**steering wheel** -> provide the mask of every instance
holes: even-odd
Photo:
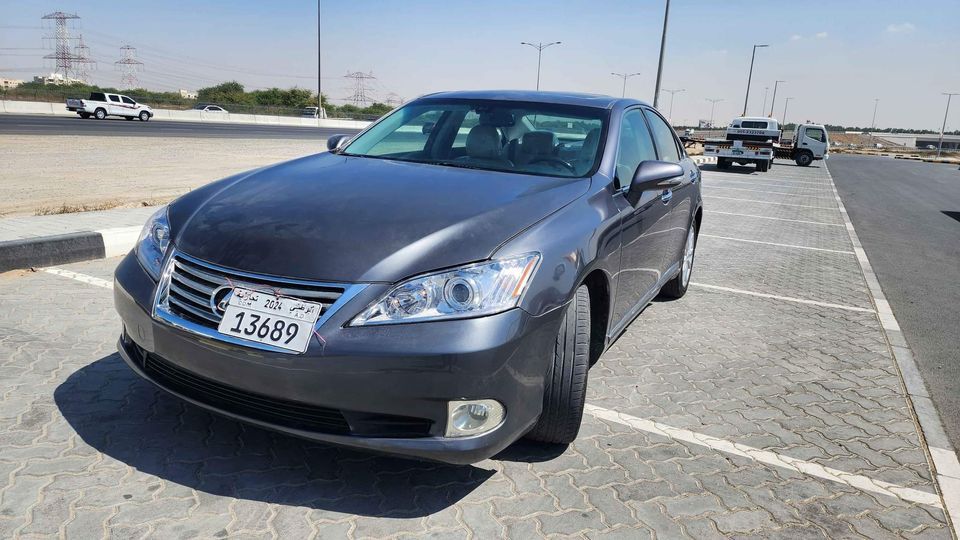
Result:
[[[532,164],[543,162],[554,164],[558,164],[569,170],[571,173],[576,174],[576,168],[569,162],[559,158],[555,157],[541,157],[532,160],[527,163]]]

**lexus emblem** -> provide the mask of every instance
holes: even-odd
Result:
[[[210,306],[212,311],[222,316],[225,312],[234,291],[232,286],[228,285],[223,285],[213,291],[210,297]]]

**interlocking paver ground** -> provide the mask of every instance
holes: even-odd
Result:
[[[458,467],[378,456],[301,441],[214,416],[171,397],[134,375],[113,352],[119,325],[109,290],[43,272],[0,275],[0,537],[243,537],[416,538],[428,533],[440,538],[538,537],[629,538],[805,537],[951,537],[942,509],[757,461],[586,414],[579,439],[568,447],[544,448],[521,442],[489,461]],[[693,287],[682,301],[653,303],[590,371],[589,404],[926,493],[936,492],[925,453],[877,318],[872,314]],[[871,304],[854,256],[703,238],[693,280],[719,286],[863,307]],[[843,250],[852,250],[848,240],[821,225],[710,214],[712,209],[778,218],[840,222],[835,202],[820,200],[831,211],[707,199],[704,234]],[[779,165],[765,175],[705,171],[704,192],[712,195],[714,184],[755,181],[771,192],[831,185],[824,169]],[[68,266],[74,271],[106,278],[116,259]],[[792,201],[787,195],[741,192],[743,199]]]

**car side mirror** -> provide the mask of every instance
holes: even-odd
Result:
[[[328,138],[327,143],[327,148],[331,153],[335,153],[349,141],[350,137],[349,135],[341,134],[337,134]]]
[[[685,171],[679,164],[665,161],[647,160],[639,164],[632,179],[628,193],[628,199],[632,204],[639,200],[642,193],[646,191],[662,190],[677,186],[681,183]]]
[[[424,123],[421,130],[423,135],[429,135],[433,130],[435,126],[435,122],[428,122]]]

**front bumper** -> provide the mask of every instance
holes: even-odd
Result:
[[[493,316],[462,320],[364,327],[344,327],[341,319],[360,312],[370,300],[364,294],[341,306],[338,315],[319,327],[323,340],[313,340],[304,355],[274,353],[195,335],[150,317],[156,285],[130,253],[116,269],[115,303],[125,328],[118,347],[125,361],[140,375],[181,398],[218,413],[256,425],[300,437],[379,452],[461,464],[477,462],[495,454],[529,431],[541,413],[544,377],[550,360],[562,309],[535,318],[519,308]],[[506,417],[499,427],[480,435],[460,438],[444,438],[448,401],[463,399],[495,399],[505,406]]]

